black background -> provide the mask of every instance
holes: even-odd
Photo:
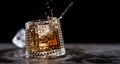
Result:
[[[51,7],[52,9],[53,7],[53,13],[55,17],[59,17],[60,15],[68,5],[71,1],[75,2],[74,3],[74,4],[63,17],[61,20],[62,28],[64,39],[65,42],[68,43],[83,43],[81,42],[88,43],[92,42],[97,43],[115,43],[113,42],[119,43],[120,41],[119,21],[119,17],[118,10],[120,9],[116,7],[118,6],[117,2],[109,1],[85,1],[75,0],[53,0]],[[22,28],[24,28],[25,21],[26,22],[31,20],[44,19],[45,17],[43,7],[44,7],[43,3],[44,3],[48,0],[41,0],[39,1],[15,1],[11,2],[11,1],[0,2],[1,3],[0,10],[1,11],[0,14],[1,19],[0,22],[0,42],[12,42],[12,39],[17,31]]]

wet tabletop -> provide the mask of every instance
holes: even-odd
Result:
[[[40,60],[27,59],[23,56],[25,56],[24,51],[24,49],[21,49],[17,47],[13,44],[1,43],[0,46],[0,64],[120,64],[120,44],[104,44],[106,43],[102,44],[93,43],[85,44],[81,43],[77,44],[78,43],[72,44],[73,43],[69,44],[65,44],[66,50],[67,51],[66,55],[61,57],[50,59],[38,59]]]

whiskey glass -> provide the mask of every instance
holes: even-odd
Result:
[[[65,50],[63,38],[62,33],[60,21],[55,17],[50,17],[47,19],[38,20],[30,21],[26,22],[25,25],[26,37],[25,35],[26,41],[26,47],[25,54],[26,58],[52,58],[62,56],[66,55],[65,54]]]

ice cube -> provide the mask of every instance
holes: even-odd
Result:
[[[19,30],[15,35],[12,40],[13,44],[14,44],[18,47],[23,48],[25,47],[25,29],[23,28]]]

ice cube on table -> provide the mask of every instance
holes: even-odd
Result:
[[[13,44],[14,44],[18,47],[20,48],[24,48],[25,46],[25,29],[23,28],[19,30],[15,35],[12,40]]]

